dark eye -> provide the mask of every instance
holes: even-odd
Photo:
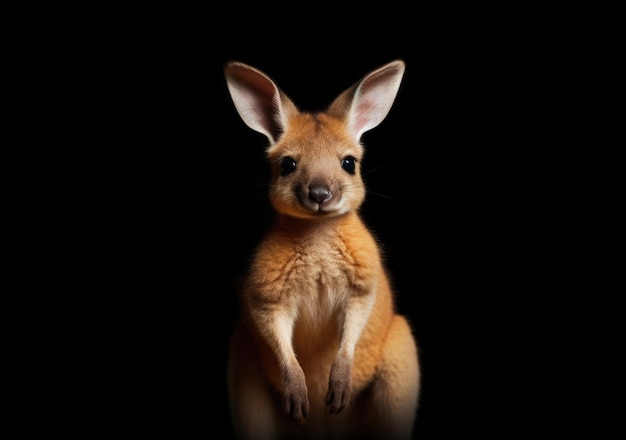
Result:
[[[281,167],[280,169],[282,177],[283,176],[287,175],[293,172],[296,168],[296,164],[295,160],[291,157],[287,156],[283,158],[282,157],[280,165]]]
[[[355,174],[356,159],[352,156],[347,156],[341,161],[341,165],[344,170],[353,175]]]

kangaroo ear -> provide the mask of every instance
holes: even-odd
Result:
[[[396,97],[405,69],[405,63],[401,60],[395,60],[367,74],[358,82],[338,96],[328,109],[330,114],[346,121],[349,129],[358,141],[363,133],[379,125],[387,115]]]
[[[240,116],[247,125],[254,130],[265,135],[272,145],[276,142],[280,135],[286,128],[289,118],[299,111],[292,102],[275,84],[267,75],[252,67],[240,62],[231,61],[226,64],[224,70],[227,84],[231,97]]]

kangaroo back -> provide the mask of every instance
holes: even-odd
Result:
[[[224,66],[227,86],[240,117],[252,129],[265,135],[269,143],[266,152],[271,172],[268,198],[276,212],[275,220],[257,248],[241,290],[241,314],[232,339],[228,373],[231,409],[238,438],[247,439],[294,437],[329,438],[409,438],[413,427],[419,389],[419,369],[416,345],[407,321],[395,313],[391,287],[379,253],[378,244],[359,216],[358,211],[367,194],[360,172],[364,149],[360,142],[362,134],[379,125],[392,107],[405,70],[404,61],[396,60],[372,71],[338,96],[324,112],[301,112],[287,95],[264,73],[241,62],[231,62]]]

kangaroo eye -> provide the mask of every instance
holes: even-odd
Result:
[[[284,176],[289,174],[293,172],[296,168],[296,164],[295,160],[291,157],[287,156],[281,159],[280,167],[281,175]]]
[[[352,156],[346,156],[341,162],[341,164],[342,168],[350,174],[353,175],[355,174],[356,159]]]

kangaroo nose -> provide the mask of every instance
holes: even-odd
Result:
[[[330,199],[332,195],[329,189],[325,186],[318,185],[310,187],[309,192],[309,199],[319,204],[323,203]]]

